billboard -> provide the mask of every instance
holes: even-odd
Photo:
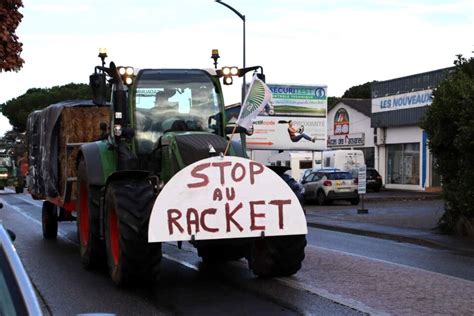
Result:
[[[306,85],[293,85],[271,84],[267,84],[272,93],[273,99],[272,105],[274,111],[273,115],[290,116],[301,116],[322,117],[326,117],[327,107],[327,86],[321,85],[316,85],[312,86]]]
[[[275,116],[258,116],[253,125],[253,134],[246,137],[246,144],[248,149],[271,150],[326,150],[326,137],[327,133],[326,122],[326,118]],[[240,139],[235,135],[234,140],[238,141]]]

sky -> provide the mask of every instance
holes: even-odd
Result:
[[[474,49],[474,1],[470,0],[340,0],[325,1],[313,0],[224,0],[246,17],[246,66],[262,65],[268,83],[316,85],[327,85],[329,96],[341,96],[347,88],[370,81],[390,79],[452,66],[456,54],[472,57]],[[98,51],[102,46],[108,49],[108,62],[140,68],[212,68],[211,49],[220,49],[219,66],[243,66],[243,22],[234,12],[212,0],[137,0],[133,1],[113,0],[23,0],[24,7],[19,10],[24,16],[16,32],[23,45],[24,67],[18,72],[0,73],[0,104],[24,94],[29,88],[44,88],[71,83],[86,83],[95,66],[99,64]],[[224,89],[226,105],[240,101],[240,80],[235,80],[233,85]],[[0,136],[11,127],[6,118],[0,115]]]

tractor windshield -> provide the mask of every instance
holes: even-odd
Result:
[[[139,72],[134,90],[136,110],[135,114],[136,138],[139,153],[150,152],[161,135],[169,131],[202,131],[215,132],[211,127],[216,125],[215,117],[220,111],[220,99],[210,76],[202,70],[158,70],[146,69]]]

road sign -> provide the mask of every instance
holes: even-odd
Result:
[[[364,165],[363,167],[359,168],[358,175],[358,193],[361,194],[366,194],[366,166]]]

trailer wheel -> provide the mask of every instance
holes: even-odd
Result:
[[[162,257],[161,243],[148,243],[148,225],[153,205],[156,197],[151,184],[146,181],[129,179],[110,183],[107,187],[105,201],[105,233],[107,256],[110,276],[116,285],[124,285],[142,282],[155,282],[158,276]]]
[[[305,255],[304,251],[306,244],[306,239],[305,235],[294,235],[290,236],[285,236],[267,237],[256,239],[251,249],[251,253],[249,259],[249,267],[255,275],[264,278],[285,276],[289,276],[294,274],[301,269],[301,265]]]
[[[54,239],[57,237],[58,227],[58,217],[57,210],[56,206],[52,203],[48,201],[44,201],[42,207],[42,225],[43,237],[46,239]]]
[[[78,193],[77,224],[77,231],[78,235],[81,261],[84,267],[88,269],[98,266],[105,261],[105,251],[103,243],[100,239],[100,211],[99,207],[100,195],[100,187],[89,185],[85,163],[83,159],[79,162],[77,174],[78,178],[77,184],[78,186]]]

